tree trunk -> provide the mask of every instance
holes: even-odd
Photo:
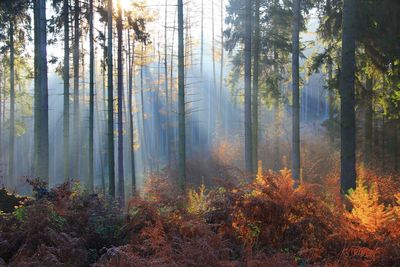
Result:
[[[70,73],[70,61],[69,30],[69,0],[64,0],[63,6],[64,34],[64,66],[63,70],[64,86],[64,94],[63,101],[64,99],[63,108],[63,144],[64,176],[64,182],[69,182],[70,178],[70,173],[69,142],[69,137],[70,119],[69,115],[70,111],[69,101]]]
[[[341,193],[346,194],[349,189],[354,189],[356,186],[356,156],[355,158],[356,142],[355,115],[355,94],[354,90],[355,72],[355,19],[356,5],[355,0],[344,0],[343,11],[342,53],[342,64],[340,85],[341,101]]]
[[[129,89],[128,98],[129,120],[130,129],[129,134],[130,144],[131,166],[131,172],[132,192],[132,196],[134,196],[136,192],[136,178],[135,157],[135,152],[134,145],[135,147],[134,139],[134,135],[133,112],[133,72],[134,52],[134,48],[131,54],[131,48],[130,33],[128,29],[128,51],[129,71]]]
[[[11,18],[9,27],[10,53],[10,121],[9,144],[9,153],[8,176],[8,183],[9,188],[12,188],[14,180],[14,161],[15,129],[15,59],[14,36],[14,23],[13,18]]]
[[[211,110],[210,110],[214,115],[211,117],[212,121],[212,129],[211,129],[214,134],[211,135],[212,140],[212,144],[214,142],[215,134],[217,127],[216,119],[220,116],[214,113],[218,113],[216,105],[218,104],[217,100],[218,94],[217,96],[217,91],[216,68],[216,58],[215,52],[216,54],[215,45],[215,15],[214,8],[215,10],[214,0],[212,0],[211,3],[212,15],[211,13],[212,31],[212,64],[213,80],[213,84],[211,102]]]
[[[252,83],[251,74],[251,68],[252,30],[252,5],[251,1],[246,1],[245,12],[245,38],[244,59],[245,63],[244,67],[245,77],[245,117],[244,121],[245,135],[245,168],[248,173],[253,172],[253,161],[252,132],[252,125],[251,121],[252,117],[251,108],[251,81]]]
[[[107,40],[106,36],[107,32],[107,22],[105,22],[104,25],[104,30],[103,51],[103,56],[102,77],[102,99],[104,111],[104,113],[102,112],[104,119],[105,123],[107,120],[107,116],[108,110],[106,109],[107,103],[106,90],[107,92],[106,72],[107,74],[107,50],[108,52],[107,44]],[[107,139],[109,138],[104,138],[103,141],[102,148],[105,151],[101,150],[103,153],[102,157],[104,163],[108,162],[108,157],[106,151],[107,143]],[[102,190],[105,195],[106,193],[106,188],[105,175],[103,175],[102,178]],[[105,126],[104,129],[104,137],[108,136],[107,135],[108,130]],[[102,167],[102,174],[106,173],[105,172],[104,168],[106,164],[105,163]]]
[[[226,126],[223,120],[224,119],[224,115],[223,94],[223,89],[224,67],[224,0],[220,0],[220,21],[221,27],[220,31],[221,37],[221,47],[220,54],[221,52],[220,70],[219,91],[218,116],[219,114],[219,125],[221,129],[219,133],[221,136],[223,132],[224,134],[226,129],[225,126]]]
[[[328,83],[329,97],[328,95],[329,115],[328,131],[329,133],[330,143],[333,144],[334,142],[334,132],[333,128],[334,118],[334,100],[335,102],[334,88],[332,87],[333,79],[333,70],[332,61],[331,59],[328,63]]]
[[[79,167],[80,155],[79,151],[80,145],[80,128],[79,105],[79,39],[80,35],[79,22],[79,17],[80,11],[79,4],[79,0],[75,0],[74,9],[74,50],[73,54],[74,76],[74,107],[73,105],[74,111],[74,144],[75,144],[74,149],[74,157],[75,161],[73,171],[74,169],[74,178],[78,178],[79,174]]]
[[[301,17],[300,8],[300,0],[294,0],[293,5],[293,33],[292,40],[293,44],[292,55],[292,92],[293,102],[292,117],[293,115],[292,122],[292,172],[293,178],[297,184],[300,177],[300,122],[299,118],[300,112],[299,87],[299,43],[300,21]]]
[[[115,173],[114,150],[114,130],[113,97],[113,57],[112,44],[113,32],[112,25],[113,17],[112,19],[113,11],[113,5],[112,0],[108,0],[108,51],[107,55],[108,73],[108,151],[109,185],[109,195],[115,198]]]
[[[252,114],[253,136],[253,173],[257,172],[258,158],[258,121],[259,123],[258,114],[259,88],[259,74],[260,42],[260,0],[255,0],[255,7],[254,30],[255,28],[254,35],[254,52],[253,61],[254,59],[253,66],[253,89]]]
[[[181,191],[185,190],[186,182],[186,152],[185,143],[186,139],[185,130],[185,89],[184,78],[185,72],[184,67],[184,60],[185,56],[184,52],[184,25],[183,4],[183,0],[178,0],[178,104],[179,136],[179,183]]]
[[[165,79],[164,84],[165,88],[166,104],[166,121],[165,125],[166,141],[166,151],[168,166],[169,168],[171,163],[170,160],[171,155],[170,150],[170,105],[169,101],[168,74],[168,50],[167,41],[168,43],[167,34],[167,27],[168,5],[168,0],[165,0],[165,16],[164,21],[165,19],[164,36],[164,73]]]
[[[34,32],[35,58],[35,91],[34,104],[35,108],[34,121],[34,166],[35,176],[48,183],[49,179],[49,145],[48,122],[48,89],[47,66],[47,37],[46,14],[46,0],[36,0],[34,3],[34,20],[35,28]]]
[[[93,17],[93,0],[89,0],[89,35],[90,49],[90,53],[89,80],[90,78],[89,84],[90,88],[89,97],[90,98],[89,103],[89,174],[88,187],[90,192],[93,192],[94,188],[94,66],[94,37],[93,30],[94,32]]]
[[[200,72],[201,78],[203,78],[203,74],[204,58],[204,0],[201,0],[201,43],[200,60]]]
[[[2,137],[2,129],[3,131],[2,125],[3,119],[2,121],[3,112],[4,112],[2,108],[2,101],[3,86],[2,81],[3,73],[5,73],[4,69],[2,69],[3,67],[2,61],[0,57],[0,167],[2,164],[2,156],[4,153],[3,154]],[[0,173],[2,172],[2,168],[0,168]]]
[[[145,117],[144,96],[144,77],[143,73],[144,69],[144,64],[143,62],[145,57],[144,53],[144,43],[142,43],[141,48],[141,53],[140,84],[141,107],[142,127],[142,137],[143,143],[142,147],[143,163],[144,172],[146,172],[147,168],[147,164],[149,163],[148,158],[147,139],[146,126]]]
[[[123,154],[123,109],[122,111],[123,103],[123,73],[122,50],[122,44],[123,40],[122,33],[123,28],[122,21],[122,13],[121,0],[118,0],[118,11],[117,24],[118,46],[118,58],[117,62],[118,66],[118,194],[119,200],[121,205],[124,206],[125,199],[124,184]]]

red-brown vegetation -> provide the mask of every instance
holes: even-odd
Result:
[[[19,207],[12,213],[2,214],[0,218],[0,257],[4,263],[14,266],[228,266],[397,266],[400,261],[400,191],[393,176],[379,177],[371,170],[361,169],[358,188],[345,199],[341,197],[329,177],[318,184],[305,182],[294,190],[290,171],[285,169],[278,173],[262,170],[261,166],[255,179],[234,183],[190,189],[186,195],[179,193],[174,183],[158,174],[149,178],[141,196],[130,200],[124,210],[120,210],[113,201],[98,195],[87,194],[78,186],[63,185],[49,192],[36,184],[37,200]]]

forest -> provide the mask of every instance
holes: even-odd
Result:
[[[400,0],[0,0],[0,266],[31,267],[229,266],[233,267],[330,266],[400,266]]]

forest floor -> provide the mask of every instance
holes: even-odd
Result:
[[[73,186],[63,185],[48,191],[39,183],[32,182],[35,198],[17,198],[3,190],[0,194],[3,201],[7,199],[20,202],[16,204],[9,201],[9,207],[1,206],[4,211],[0,216],[0,266],[217,266],[400,266],[400,189],[392,176],[379,177],[373,171],[362,170],[362,178],[358,184],[358,189],[345,198],[340,197],[336,181],[327,180],[325,186],[305,182],[298,188],[294,190],[290,172],[286,169],[276,173],[259,169],[257,178],[216,183],[210,190],[203,185],[184,194],[180,193],[175,185],[160,175],[149,178],[141,197],[132,198],[123,210],[113,201],[99,194],[87,194],[78,183]]]

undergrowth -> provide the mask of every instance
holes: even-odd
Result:
[[[48,192],[44,184],[32,182],[36,200],[24,201],[0,215],[0,266],[122,266],[347,266],[400,266],[400,191],[393,177],[380,177],[370,170],[361,170],[357,189],[343,199],[329,177],[320,184],[305,182],[294,190],[290,171],[284,168],[281,172],[264,171],[260,165],[256,179],[243,179],[236,183],[221,183],[208,188],[203,184],[198,188],[190,188],[186,194],[181,194],[174,183],[160,175],[154,175],[148,179],[142,195],[130,200],[123,210],[112,200],[100,195],[87,193],[78,185],[64,184]]]

